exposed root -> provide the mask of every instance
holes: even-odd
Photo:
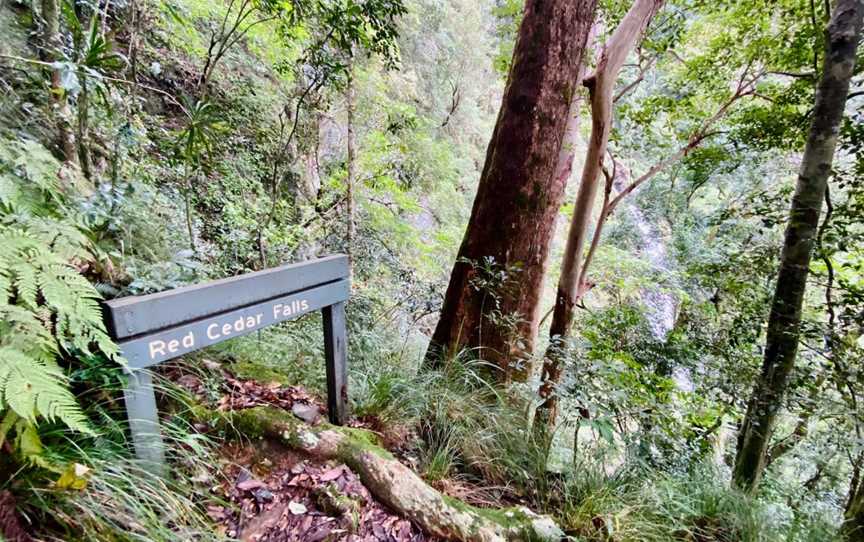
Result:
[[[379,445],[375,434],[361,429],[340,427],[324,424],[313,427],[305,424],[286,411],[270,407],[257,407],[250,409],[210,416],[216,423],[229,424],[249,436],[277,439],[297,450],[320,460],[338,460],[349,466],[360,478],[369,491],[378,499],[406,518],[411,520],[432,535],[452,540],[488,542],[521,541],[525,542],[558,541],[564,534],[551,519],[537,514],[523,507],[494,510],[477,508],[442,494],[427,484],[416,474]]]

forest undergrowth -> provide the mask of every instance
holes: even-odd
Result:
[[[305,540],[438,540],[421,521],[393,504],[364,468],[387,465],[442,508],[471,519],[470,528],[452,539],[534,541],[534,519],[554,521],[551,538],[589,542],[857,542],[864,517],[861,393],[864,207],[860,65],[854,72],[821,218],[800,296],[797,356],[770,408],[771,438],[754,431],[767,339],[789,208],[810,122],[834,4],[802,1],[711,3],[628,1],[561,3],[561,33],[572,32],[566,62],[513,84],[532,40],[554,40],[535,13],[560,3],[514,0],[37,0],[0,0],[0,446],[0,534],[11,541]],[[327,424],[322,316],[315,312],[153,367],[169,470],[161,478],[135,457],[123,404],[127,370],[102,321],[102,300],[158,292],[336,253],[350,255],[352,288],[347,305],[350,421],[344,429]],[[533,98],[565,95],[509,138],[494,127],[521,112],[514,88]],[[522,176],[493,161],[515,160],[528,149],[555,156]],[[343,440],[339,451],[322,455],[294,437],[329,432]],[[547,76],[579,83],[565,92],[528,92]],[[747,430],[752,447],[764,446],[758,466],[737,462]],[[524,194],[491,185],[502,170],[526,185]],[[552,120],[566,126],[552,154],[548,140],[528,138],[551,130]],[[537,237],[508,248],[519,223]],[[511,212],[519,218],[475,224],[479,215]],[[538,170],[559,185],[535,194]],[[248,420],[272,408],[285,418]]]

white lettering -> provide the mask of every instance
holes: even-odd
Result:
[[[255,327],[256,323],[255,318],[251,316],[247,316],[245,322],[245,327],[250,329]]]
[[[221,330],[223,335],[229,335],[231,332],[231,323],[227,323],[222,326]]]
[[[295,300],[286,305],[281,303],[273,304],[273,315],[274,319],[287,318],[300,312],[309,310],[309,300]],[[260,318],[259,323],[260,325]]]
[[[179,340],[174,339],[169,341],[167,347],[169,352],[174,353],[176,352],[180,344]]]
[[[193,348],[195,343],[194,333],[191,330],[187,335],[183,337],[182,342],[182,346],[185,348]]]
[[[255,317],[256,321],[256,324],[260,326],[262,321],[263,315],[263,313],[257,313]]]
[[[218,332],[215,332],[214,329],[218,327],[218,323],[213,323],[208,326],[206,331],[207,335],[208,338],[214,340],[218,338],[219,336]]]
[[[150,359],[155,359],[156,354],[164,356],[165,354],[165,345],[164,341],[158,340],[149,342],[149,351]]]

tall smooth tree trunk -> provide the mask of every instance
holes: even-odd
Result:
[[[606,181],[602,204],[587,253],[580,263],[576,258],[582,256],[574,251],[579,244],[579,252],[583,249],[587,231],[570,228],[569,249],[575,252],[565,252],[564,264],[567,280],[559,282],[559,294],[553,311],[557,310],[560,320],[552,323],[550,347],[546,354],[540,393],[542,401],[538,406],[536,428],[541,435],[547,428],[543,424],[554,425],[557,415],[557,401],[555,391],[562,375],[561,349],[570,333],[576,304],[584,297],[590,287],[587,274],[600,243],[605,224],[623,200],[640,186],[683,158],[714,133],[710,130],[717,122],[728,114],[732,106],[740,99],[753,95],[762,74],[757,73],[750,76],[745,72],[741,77],[735,90],[713,115],[701,123],[691,134],[687,142],[670,155],[660,160],[638,177],[631,181],[625,167],[613,158],[611,175],[604,174]],[[612,103],[634,87],[632,83],[616,95]],[[623,186],[613,198],[613,186]],[[588,214],[581,214],[579,221],[586,218]],[[578,241],[577,231],[584,237]],[[589,208],[581,212],[591,213]]]
[[[563,259],[550,331],[552,342],[545,358],[540,394],[541,400],[535,419],[535,427],[544,429],[553,425],[557,415],[557,397],[553,390],[559,381],[562,369],[560,352],[563,340],[569,333],[579,292],[580,263],[587,235],[587,229],[599,184],[599,179],[611,129],[613,97],[614,87],[627,56],[631,52],[650,21],[663,4],[663,0],[636,0],[602,49],[594,75],[584,81],[590,92],[592,129]]]
[[[55,111],[57,132],[60,147],[67,163],[78,164],[77,148],[72,123],[73,116],[68,101],[66,93],[61,83],[62,75],[60,69],[53,69],[51,73],[51,92]],[[41,8],[44,27],[43,29],[44,55],[47,62],[57,61],[62,45],[59,22],[59,0],[42,0]]]
[[[802,306],[813,248],[823,201],[854,66],[856,50],[861,34],[864,0],[838,0],[828,26],[822,76],[816,94],[813,116],[788,220],[777,283],[769,318],[764,359],[761,374],[755,385],[739,435],[738,448],[733,471],[733,484],[750,493],[757,487],[765,467],[766,455],[777,415],[787,388],[789,376],[794,366],[798,345]]]
[[[426,358],[434,364],[464,348],[477,348],[481,357],[500,366],[502,378],[525,379],[531,367],[511,368],[511,360],[521,360],[532,351],[539,322],[539,306],[551,239],[567,179],[554,175],[567,124],[588,34],[594,19],[596,0],[527,0],[510,71],[496,125],[490,142],[468,226],[451,275],[439,321]],[[473,264],[490,258],[497,269],[511,271],[514,287],[491,293],[499,297],[491,301],[489,292],[477,287],[478,269]],[[497,315],[506,317],[512,325],[502,325]]]
[[[351,266],[353,270],[354,250],[354,241],[356,234],[355,211],[354,191],[356,180],[356,151],[354,118],[356,106],[356,99],[354,83],[353,61],[349,61],[346,94],[347,122],[347,162],[346,195],[347,221],[346,241],[347,253]]]

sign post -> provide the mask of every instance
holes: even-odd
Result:
[[[295,319],[314,310],[322,310],[328,397],[328,415],[332,424],[343,425],[347,418],[347,340],[345,304],[350,295],[349,266],[347,255],[336,255],[144,296],[126,297],[106,302],[106,323],[111,337],[117,342],[130,370],[129,381],[124,395],[136,456],[160,470],[164,464],[164,445],[161,437],[151,376],[145,369],[196,350],[282,322]]]

